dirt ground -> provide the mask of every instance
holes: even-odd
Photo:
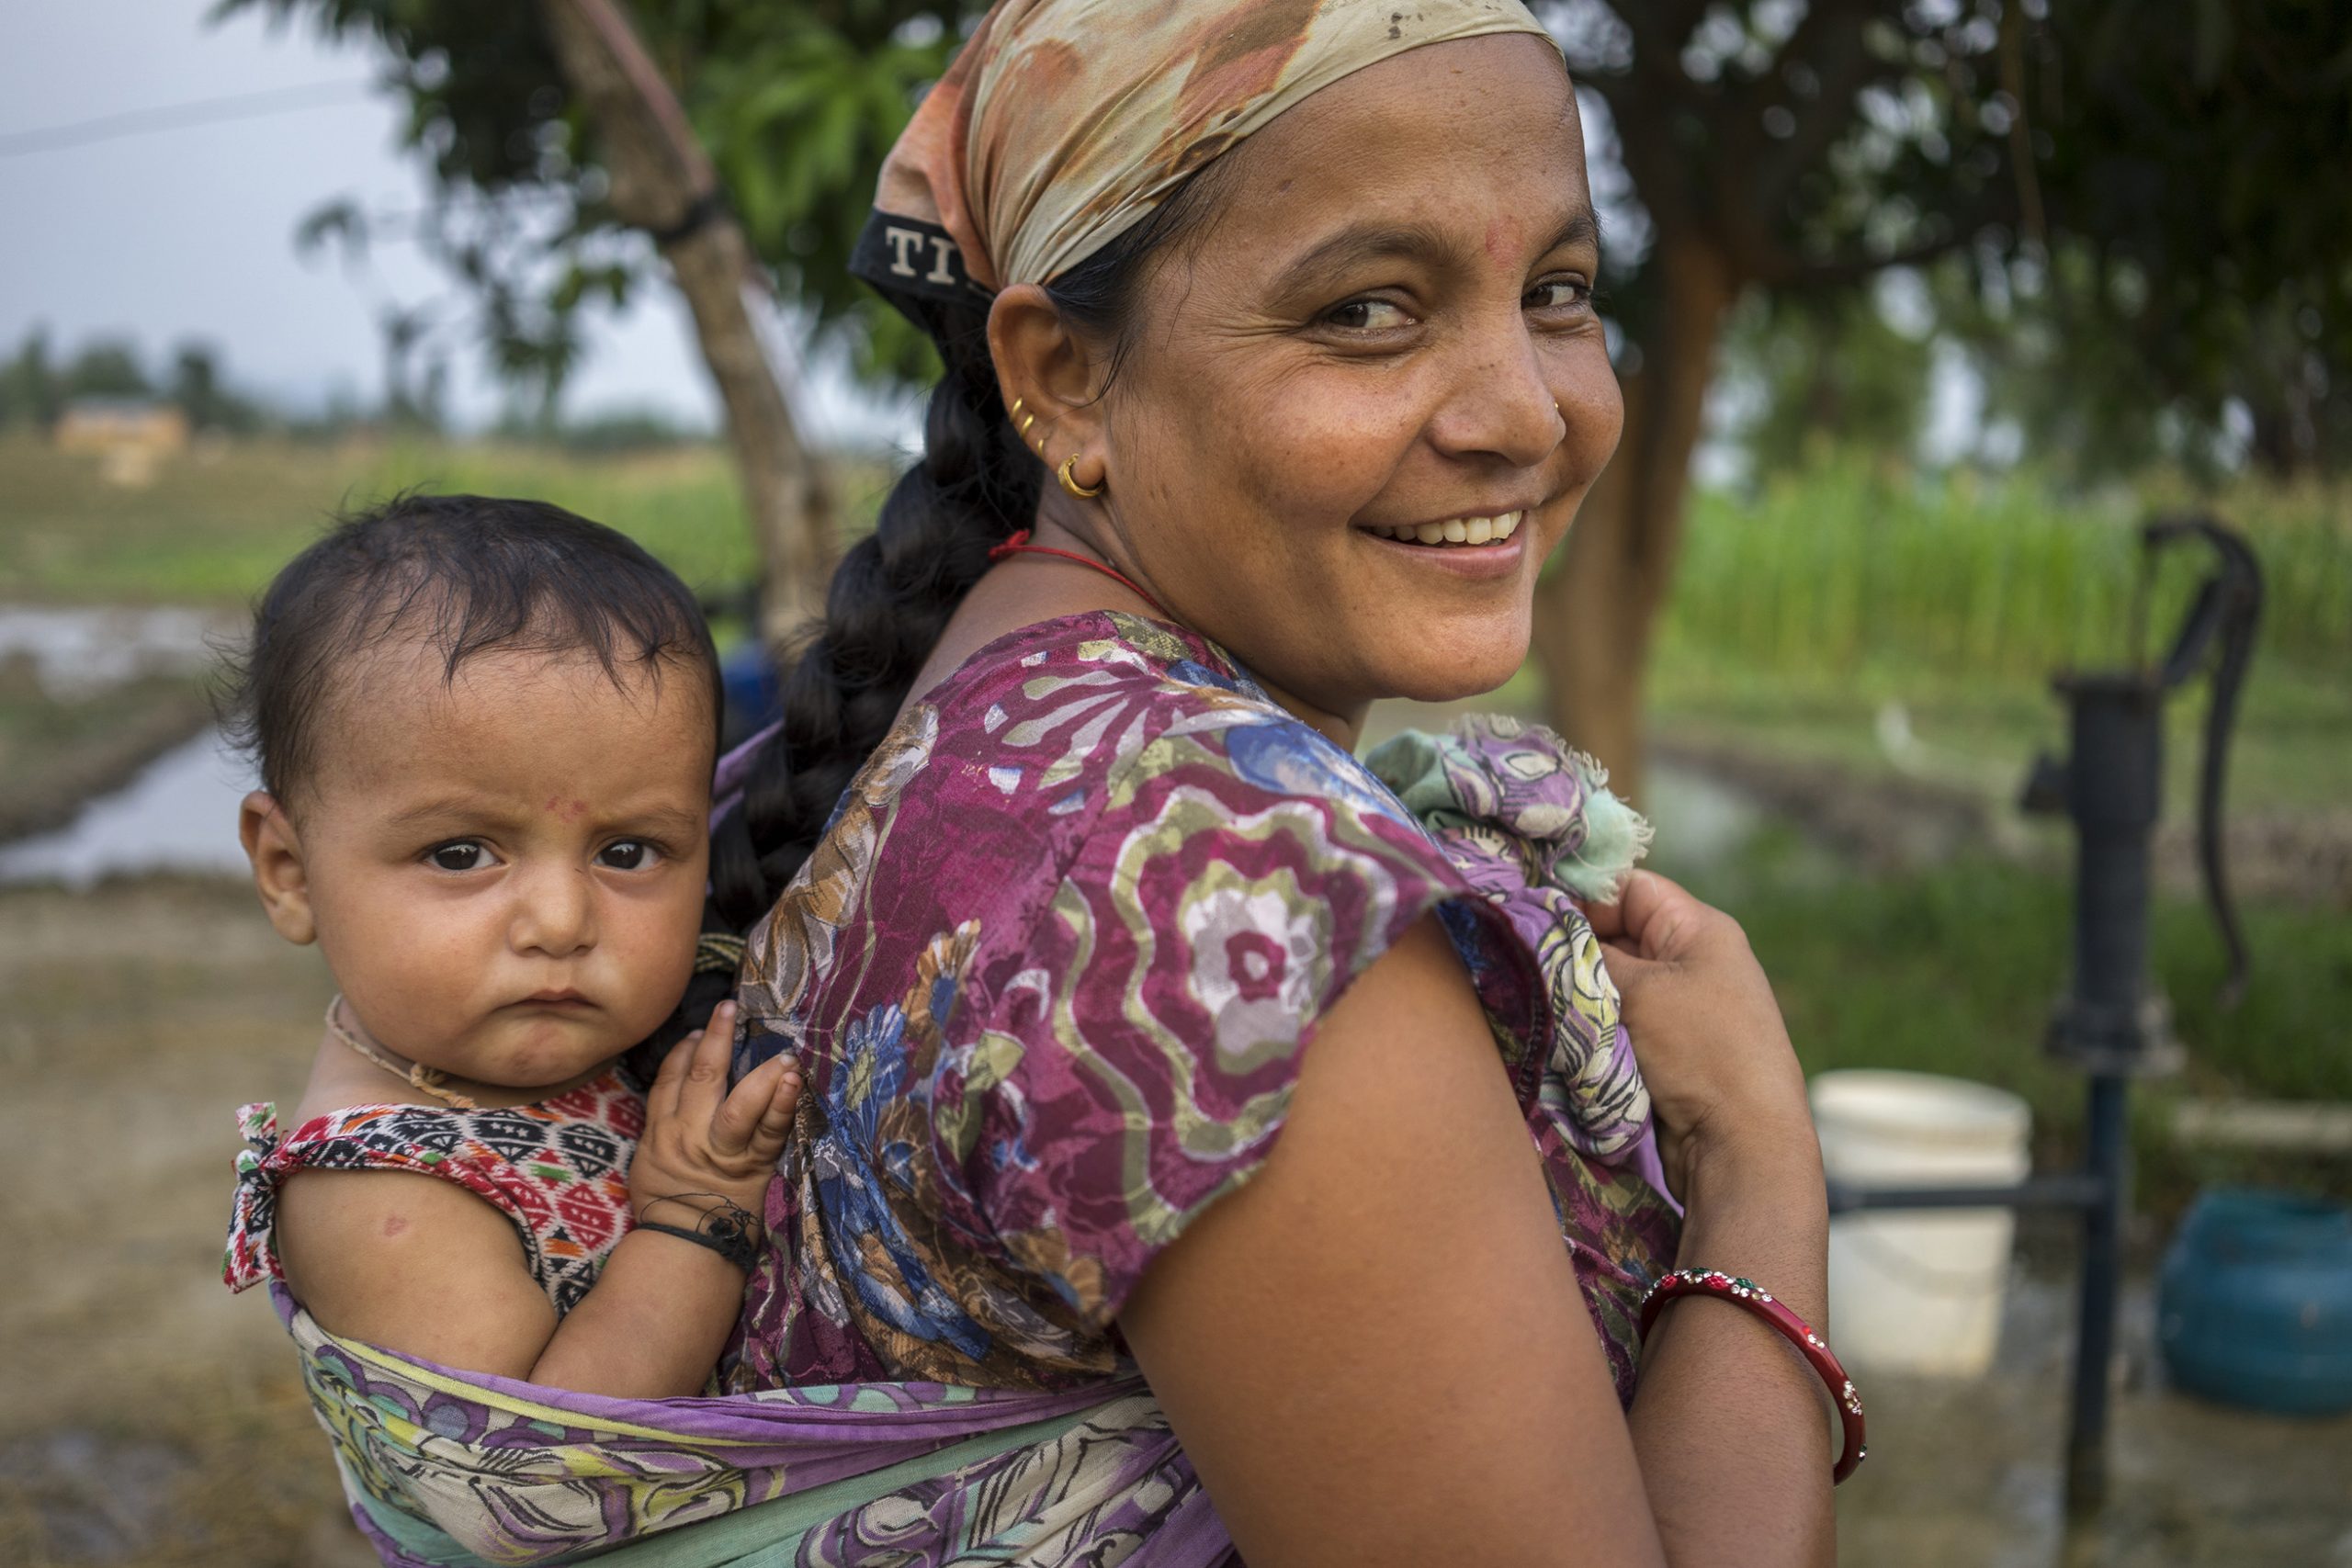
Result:
[[[0,1303],[7,1397],[0,1403],[0,1562],[141,1564],[162,1568],[339,1568],[375,1561],[350,1525],[282,1330],[258,1293],[232,1298],[219,1280],[240,1102],[299,1092],[326,989],[315,953],[288,947],[263,922],[247,892],[231,886],[148,882],[80,897],[35,890],[0,895],[0,1062],[9,1088],[0,1105],[0,1252],[11,1260]]]
[[[0,1248],[12,1262],[0,1303],[6,1395],[0,1403],[0,1564],[97,1563],[125,1568],[353,1568],[373,1562],[345,1517],[324,1445],[295,1379],[292,1354],[264,1300],[227,1295],[218,1279],[240,1101],[290,1097],[299,1089],[327,985],[314,954],[279,942],[240,887],[193,881],[112,884],[86,897],[37,890],[0,893]],[[2116,1412],[2115,1497],[2100,1527],[2067,1537],[2058,1478],[2070,1306],[2062,1279],[2034,1273],[2013,1302],[2001,1376],[1959,1388],[1869,1380],[1873,1457],[1840,1500],[1844,1562],[1867,1568],[2223,1568],[2254,1563],[2352,1568],[2352,1418],[2290,1423],[2219,1410],[2162,1392],[2149,1369],[2145,1296],[2135,1302],[2128,1343],[2135,1348]]]

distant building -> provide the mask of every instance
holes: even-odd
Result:
[[[105,477],[116,483],[139,487],[152,481],[160,462],[187,451],[191,432],[186,413],[175,405],[137,397],[86,397],[69,401],[54,427],[53,440],[60,452],[100,457]]]

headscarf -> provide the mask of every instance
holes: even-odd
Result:
[[[983,303],[1004,286],[1049,281],[1137,223],[1194,172],[1310,95],[1362,68],[1427,44],[1499,33],[1548,34],[1520,0],[998,0],[918,108],[884,164],[874,212],[853,254],[852,270],[904,308],[928,299]]]

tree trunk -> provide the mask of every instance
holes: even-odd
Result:
[[[542,0],[541,10],[565,80],[598,130],[615,210],[624,221],[652,234],[692,314],[701,352],[724,406],[750,520],[763,560],[762,635],[775,648],[820,610],[835,552],[833,503],[818,466],[798,435],[778,372],[761,346],[749,293],[759,276],[743,230],[717,200],[717,178],[673,96],[615,0]]]
[[[1588,495],[1561,562],[1538,592],[1533,631],[1534,649],[1545,673],[1552,722],[1565,736],[1609,766],[1618,792],[1639,802],[1643,787],[1643,688],[1657,614],[1664,603],[1680,542],[1693,453],[1724,315],[1736,297],[1737,280],[1719,251],[1697,237],[1662,236],[1651,264],[1660,269],[1660,328],[1635,369],[1623,379],[1626,421],[1616,456]]]

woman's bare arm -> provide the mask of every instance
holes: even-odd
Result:
[[[1644,1349],[1641,1379],[1629,1418],[1633,1438],[1669,1562],[1827,1565],[1835,1557],[1830,1472],[1836,1451],[1827,1394],[1815,1372],[1765,1323],[1729,1303],[1686,1297],[1664,1311]],[[1779,1171],[1766,1159],[1694,1170],[1679,1267],[1706,1267],[1752,1278],[1813,1325],[1826,1325],[1826,1213],[1816,1153],[1809,1181],[1801,1168]]]
[[[1121,1315],[1122,1328],[1241,1550],[1254,1568],[1430,1563],[1808,1563],[1827,1561],[1826,1457],[1815,1394],[1781,1380],[1779,1346],[1702,1322],[1674,1354],[1688,1370],[1645,1398],[1640,1449],[1620,1410],[1554,1216],[1535,1154],[1462,967],[1434,920],[1426,920],[1361,978],[1326,1019],[1306,1056],[1283,1138],[1252,1183],[1216,1205],[1156,1262]],[[1730,1385],[1753,1385],[1738,1403],[1809,1434],[1822,1485],[1759,1498],[1739,1470],[1752,1461],[1701,1441]],[[1730,1247],[1781,1219],[1736,1203],[1722,1222],[1699,1221],[1711,1242]],[[1734,1191],[1745,1166],[1729,1156],[1717,1171]]]
[[[1803,1077],[1769,985],[1736,922],[1652,873],[1634,876],[1618,905],[1593,909],[1657,1111],[1669,1178],[1689,1207],[1677,1266],[1713,1268],[1755,1280],[1826,1335],[1826,1202],[1817,1142],[1806,1110]],[[1835,1557],[1829,1473],[1831,1405],[1816,1374],[1768,1326],[1733,1304],[1696,1297],[1667,1309],[1646,1345],[1630,1425],[1670,1560],[1715,1561],[1721,1518],[1743,1521],[1742,1562],[1824,1563]]]

